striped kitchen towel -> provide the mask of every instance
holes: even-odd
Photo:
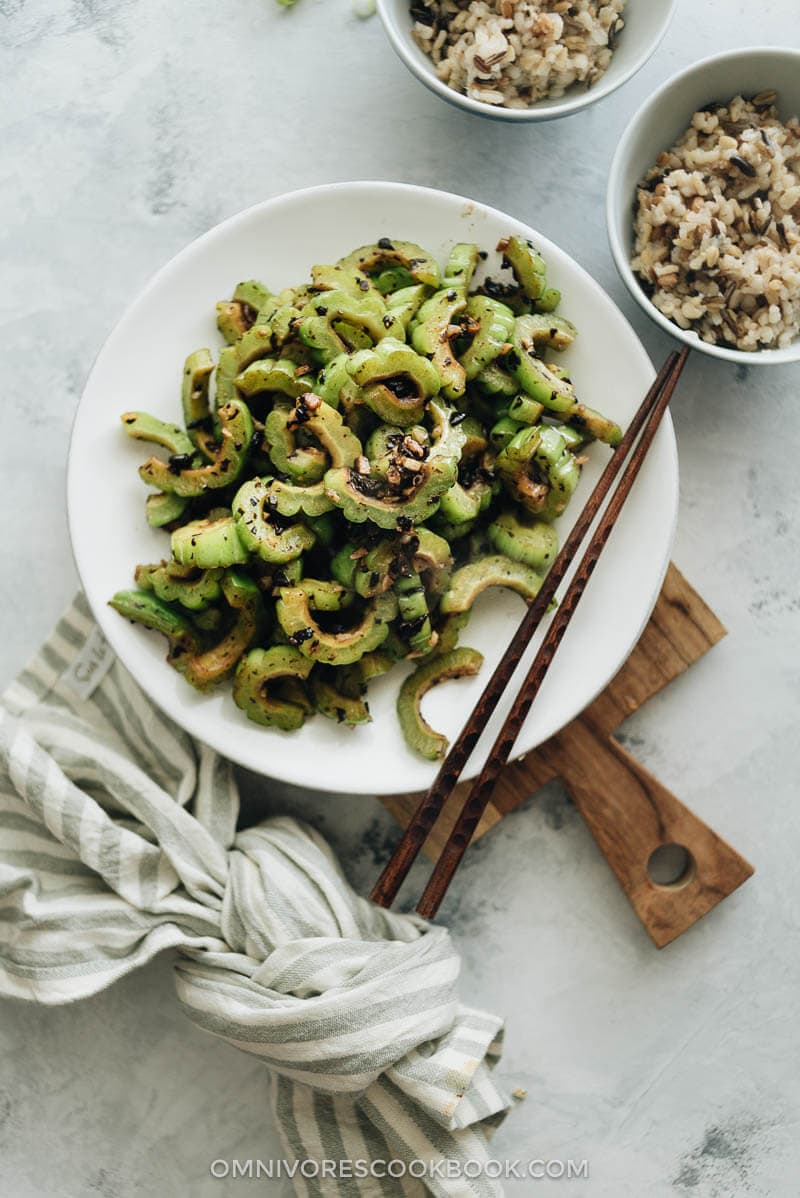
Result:
[[[296,1188],[303,1195],[433,1195],[455,1198],[501,1194],[488,1169],[488,1138],[510,1103],[491,1076],[500,1049],[501,1019],[461,1005],[457,995],[458,960],[446,929],[377,908],[350,889],[329,847],[313,829],[284,816],[236,831],[239,802],[232,766],[206,747],[193,741],[153,706],[114,657],[80,596],[31,664],[5,693],[0,711],[0,994],[48,1004],[65,1003],[93,994],[171,945],[179,950],[175,976],[178,1000],[192,1022],[262,1060],[269,1073],[273,1105],[288,1161],[305,1165],[293,1175]],[[323,1160],[398,1161],[408,1167],[402,1180],[361,1177],[322,1178],[313,1166]]]

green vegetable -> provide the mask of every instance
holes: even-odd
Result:
[[[198,689],[205,690],[215,685],[234,670],[239,660],[261,632],[264,621],[263,603],[260,589],[250,578],[233,570],[226,572],[221,584],[224,597],[229,607],[235,614],[235,620],[228,631],[216,645],[204,651],[191,654],[181,662],[181,669],[188,681]]]
[[[393,422],[403,427],[415,424],[423,418],[426,400],[438,393],[441,385],[440,377],[434,366],[404,343],[392,338],[385,338],[372,350],[363,350],[353,355],[348,365],[348,372],[362,390],[364,403],[384,421]]]
[[[326,511],[319,515],[307,514],[306,523],[316,537],[318,545],[323,547],[331,552],[334,544],[339,538],[339,527],[337,515],[334,511]]]
[[[466,298],[479,258],[479,247],[471,243],[457,243],[451,250],[445,269],[445,273],[441,285],[444,290],[455,289]]]
[[[555,312],[561,301],[561,295],[560,291],[554,288],[546,288],[536,302],[536,310],[543,313],[550,313]]]
[[[421,663],[441,657],[453,651],[457,646],[461,631],[468,623],[471,613],[467,611],[445,616],[440,622],[438,629],[438,639],[433,651],[421,659]]]
[[[366,335],[368,345],[401,330],[395,318],[389,314],[381,296],[367,292],[359,298],[340,290],[326,292],[316,295],[301,312],[296,323],[297,331],[304,344],[318,351],[321,362],[327,363],[340,354],[354,347],[352,330],[357,330]]]
[[[496,450],[500,450],[504,448],[517,432],[522,428],[522,424],[508,416],[504,416],[493,425],[490,431],[489,438],[492,445]]]
[[[312,395],[290,412],[277,408],[268,417],[267,432],[273,439],[270,458],[278,468],[298,479],[297,483],[268,479],[272,505],[283,517],[302,513],[309,517],[320,517],[334,507],[333,502],[326,495],[323,483],[315,481],[328,463],[335,468],[351,466],[361,454],[360,442],[343,422],[338,412]],[[296,428],[303,430],[305,435],[314,434],[327,452],[327,459],[316,447],[297,448],[292,432]]]
[[[343,686],[347,687],[355,685],[359,691],[373,679],[390,671],[395,663],[395,659],[385,651],[387,642],[385,641],[381,649],[366,654],[356,663],[343,672]]]
[[[312,390],[311,380],[305,375],[298,375],[298,366],[288,358],[278,359],[264,358],[251,363],[235,379],[237,390],[243,395],[248,397],[264,392],[277,392],[294,399]]]
[[[513,350],[504,360],[515,379],[528,395],[550,410],[561,413],[569,413],[576,405],[574,385],[567,380],[561,378],[537,357],[535,348],[525,335],[521,322],[527,318],[519,317],[516,322],[512,338]]]
[[[468,301],[466,310],[468,318],[479,326],[469,346],[460,357],[468,380],[476,379],[486,367],[496,360],[510,342],[514,327],[514,315],[510,308],[500,302],[484,296],[473,296]]]
[[[463,521],[455,522],[446,521],[438,513],[434,518],[437,532],[445,538],[452,544],[456,544],[459,552],[463,553],[463,547],[458,545],[458,542],[462,542],[476,530],[477,518],[471,518]]]
[[[146,518],[149,525],[155,528],[163,527],[177,521],[183,515],[188,505],[189,499],[169,493],[157,493],[146,496]]]
[[[265,436],[271,461],[276,469],[288,476],[297,484],[305,485],[319,482],[325,474],[327,463],[324,451],[317,446],[299,444],[296,435],[303,427],[297,423],[295,409],[281,405],[274,407],[267,417],[265,424]]]
[[[529,425],[538,424],[544,413],[544,406],[526,394],[522,393],[514,397],[508,408],[508,420],[516,423],[518,427],[523,424]]]
[[[288,678],[306,680],[314,664],[293,647],[280,645],[265,649],[260,648],[252,649],[244,655],[237,666],[233,688],[234,702],[245,712],[249,719],[262,725],[292,731],[300,728],[306,719],[307,707],[301,702],[288,700],[277,696],[274,692],[275,680]]]
[[[521,315],[518,319],[517,327],[522,337],[528,339],[531,344],[548,346],[556,350],[564,350],[572,343],[577,335],[576,327],[561,316],[540,314]]]
[[[270,480],[258,478],[245,483],[239,490],[233,500],[232,510],[239,539],[245,550],[270,563],[286,563],[298,557],[312,546],[316,539],[313,532],[301,523],[286,525],[270,509]]]
[[[575,491],[585,448],[595,439],[617,444],[622,432],[612,420],[583,402],[566,367],[543,358],[570,346],[577,330],[556,310],[561,295],[547,284],[545,264],[534,246],[514,236],[499,246],[517,281],[512,286],[474,282],[480,250],[467,241],[454,244],[443,268],[417,244],[384,238],[331,264],[314,265],[310,281],[275,292],[259,280],[243,280],[216,309],[222,344],[217,355],[200,348],[185,359],[181,392],[182,426],[136,411],[122,417],[127,434],[162,447],[139,471],[150,488],[145,514],[151,527],[171,530],[171,556],[136,569],[137,591],[120,591],[111,602],[120,613],[168,637],[168,661],[203,691],[232,675],[235,701],[255,723],[290,730],[316,713],[353,725],[368,722],[368,682],[404,659],[419,667],[404,686],[399,715],[411,745],[435,760],[445,743],[419,716],[419,698],[433,681],[479,665],[479,654],[456,647],[475,597],[489,586],[507,586],[532,600],[559,547],[554,523]]]
[[[205,491],[226,486],[236,481],[244,467],[253,433],[252,418],[245,404],[237,400],[233,400],[218,411],[221,428],[221,440],[213,461],[203,466],[179,465],[180,459],[173,458],[169,464],[152,457],[139,470],[141,478],[148,484],[183,497],[201,496]]]
[[[483,455],[489,444],[487,434],[481,422],[474,416],[467,416],[460,421],[461,431],[465,438],[462,450],[462,459],[474,459]]]
[[[361,443],[344,422],[342,417],[334,407],[322,401],[316,395],[297,401],[293,413],[294,419],[306,433],[314,434],[326,450],[332,466],[337,467],[353,465],[361,453]]]
[[[531,568],[502,555],[489,555],[462,567],[455,572],[450,585],[441,600],[441,611],[446,614],[465,612],[471,608],[478,595],[487,588],[495,586],[503,587],[516,591],[528,602],[532,602],[540,588],[543,577]]]
[[[211,419],[209,395],[210,379],[214,369],[212,356],[208,349],[200,349],[188,355],[184,364],[181,399],[183,418],[190,439],[196,444],[196,429],[209,423]]]
[[[241,303],[232,301],[222,301],[217,303],[217,327],[229,345],[234,345],[248,330],[251,326],[251,322],[247,319],[244,307]]]
[[[567,447],[570,451],[575,452],[580,449],[589,444],[595,439],[586,429],[580,429],[568,424],[558,424],[554,426],[564,440]]]
[[[199,571],[193,566],[183,566],[175,561],[157,565],[139,566],[135,572],[135,580],[140,589],[153,591],[164,602],[178,602],[184,607],[194,611],[204,610],[222,597],[220,582],[222,571],[218,568]]]
[[[360,696],[348,696],[335,686],[332,681],[321,676],[316,668],[311,680],[311,689],[316,710],[321,714],[338,722],[353,726],[370,722],[371,718],[367,704]]]
[[[191,455],[194,451],[194,445],[186,433],[178,426],[164,422],[144,412],[127,412],[122,415],[121,420],[128,436],[132,438],[157,444],[169,450],[171,455]]]
[[[401,623],[398,629],[399,634],[407,640],[411,655],[422,655],[433,649],[438,638],[431,625],[424,585],[418,573],[410,569],[407,573],[397,578],[394,584],[394,591],[397,597]]]
[[[411,274],[404,266],[388,267],[373,278],[374,286],[385,296],[414,285]]]
[[[341,265],[317,265],[312,267],[311,273],[313,289],[323,292],[332,291],[342,291],[349,295],[357,298],[363,295],[375,291],[377,281],[373,281],[366,273],[354,266],[347,267]],[[383,291],[378,285],[376,290]]]
[[[392,586],[394,565],[397,558],[397,546],[389,539],[380,542],[369,550],[365,548],[358,549],[352,542],[347,542],[334,556],[331,561],[331,569],[334,576],[341,584],[356,591],[363,598],[371,598],[388,590]]]
[[[377,273],[388,267],[397,266],[405,268],[413,281],[437,288],[440,281],[439,267],[435,260],[416,244],[410,242],[393,240],[383,238],[378,243],[361,247],[340,260],[338,265],[344,267],[354,267],[370,275]]]
[[[467,521],[474,521],[491,503],[493,492],[491,483],[479,477],[466,487],[457,481],[442,497],[439,509],[440,516],[449,523],[461,524]]]
[[[455,482],[464,435],[450,420],[450,412],[431,400],[429,410],[437,425],[438,437],[415,473],[413,488],[406,492],[393,492],[383,480],[347,468],[329,470],[325,476],[325,492],[351,523],[362,523],[368,519],[383,528],[395,528],[399,517],[414,523],[422,523],[437,510],[441,497]]]
[[[488,527],[487,534],[490,542],[497,552],[533,568],[544,576],[558,553],[558,536],[552,525],[539,520],[524,520],[511,511],[499,514]]]
[[[258,320],[245,332],[233,348],[232,356],[238,367],[237,373],[241,372],[254,361],[269,356],[271,352],[282,344],[288,334],[291,314],[298,315],[298,310],[290,303],[281,303],[281,297],[272,297],[271,301],[259,314]]]
[[[352,604],[355,596],[353,590],[343,585],[335,580],[303,578],[295,584],[306,593],[311,610],[323,612],[338,611],[348,607]]]
[[[434,731],[421,714],[421,702],[425,694],[435,685],[451,678],[476,675],[483,664],[483,656],[475,650],[468,648],[461,648],[434,658],[430,661],[417,667],[404,681],[397,700],[397,714],[405,740],[410,748],[430,760],[441,760],[446,754],[448,743],[446,736]]]
[[[392,595],[381,595],[368,603],[358,624],[344,631],[327,633],[312,615],[308,594],[300,587],[281,588],[276,608],[276,614],[281,627],[289,639],[306,657],[332,665],[346,665],[356,661],[366,653],[376,649],[387,637],[390,622],[397,615],[397,605]]]
[[[410,326],[412,344],[417,353],[429,356],[442,382],[443,393],[448,399],[455,400],[463,397],[466,387],[466,372],[456,356],[451,343],[461,328],[455,322],[466,307],[466,295],[454,286],[437,292],[423,303]]]
[[[187,616],[153,594],[143,591],[119,591],[109,600],[109,605],[125,618],[158,632],[167,637],[170,643],[170,658],[180,654],[196,652],[198,647],[197,635],[191,622]]]
[[[215,408],[218,409],[225,406],[237,397],[235,380],[241,369],[238,352],[236,346],[229,346],[220,352],[216,372]],[[271,351],[272,345],[270,337],[269,343],[264,348],[264,356]]]
[[[579,481],[580,467],[566,446],[565,440],[555,428],[548,426],[531,426],[523,429],[512,438],[497,457],[496,468],[510,496],[527,511],[545,520],[552,520],[563,513]]]
[[[428,288],[422,284],[415,284],[391,293],[386,297],[386,304],[387,312],[400,324],[404,331],[408,329],[409,324],[418,312],[428,293]]]
[[[265,306],[273,295],[263,282],[255,280],[246,280],[238,283],[233,294],[233,300],[249,307],[257,313]]]
[[[416,533],[417,544],[412,557],[414,568],[424,576],[426,589],[434,595],[440,594],[445,588],[449,580],[453,565],[453,558],[447,540],[428,528],[419,528]]]
[[[600,413],[582,404],[576,404],[566,418],[583,434],[589,439],[594,438],[608,444],[612,447],[616,447],[622,439],[623,433],[619,425],[605,417]]]
[[[327,497],[322,482],[301,486],[270,477],[264,477],[263,481],[270,493],[270,502],[279,515],[286,517],[302,514],[308,517],[320,517],[331,510],[334,505]]]
[[[317,377],[315,392],[321,399],[337,410],[342,407],[347,411],[360,401],[360,392],[358,386],[352,379],[348,370],[350,359],[348,353],[341,353],[331,360],[319,373]]]
[[[237,347],[239,367],[243,369],[252,362],[267,355],[271,352],[282,350],[291,343],[292,353],[296,355],[296,323],[302,313],[299,305],[307,302],[306,298],[301,298],[296,292],[292,292],[289,302],[272,301],[259,316],[257,323],[241,340]]]
[[[546,265],[542,257],[530,241],[513,235],[508,240],[504,253],[506,259],[524,292],[531,300],[539,300],[546,290]]]
[[[504,367],[507,355],[496,360],[483,367],[477,376],[476,381],[482,390],[492,396],[503,396],[507,397],[514,396],[518,390],[517,383]]]
[[[171,541],[172,554],[176,562],[186,566],[201,568],[227,567],[247,563],[249,555],[238,534],[236,522],[230,515],[213,519],[202,519],[191,522],[173,531]]]

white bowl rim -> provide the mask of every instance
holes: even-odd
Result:
[[[620,135],[610,168],[606,196],[606,219],[609,244],[616,267],[633,298],[650,318],[668,333],[690,347],[711,356],[741,365],[774,366],[789,365],[800,360],[800,336],[789,347],[752,351],[738,350],[705,342],[693,330],[684,330],[661,313],[647,297],[631,267],[629,256],[618,234],[616,218],[618,214],[617,195],[626,150],[637,128],[673,88],[678,88],[688,78],[714,64],[766,54],[796,59],[800,67],[800,48],[760,45],[723,51],[692,63],[665,81],[640,107]]]
[[[154,272],[116,320],[96,355],[84,385],[86,391],[98,363],[127,319],[164,278],[179,268],[182,262],[202,245],[224,236],[230,226],[247,220],[259,211],[277,203],[287,204],[314,193],[322,195],[377,187],[412,193],[442,196],[464,205],[478,205],[490,215],[507,217],[503,211],[485,203],[441,189],[387,180],[362,180],[324,183],[279,193],[232,214],[191,240]],[[658,434],[667,436],[674,484],[674,502],[662,568],[648,599],[646,611],[638,627],[631,629],[624,655],[607,676],[597,680],[593,690],[580,710],[585,710],[605,688],[627,659],[644,631],[661,590],[670,563],[679,514],[679,467],[676,438],[671,413],[666,411]],[[234,763],[263,775],[264,770],[245,755],[231,750],[215,736],[204,735],[174,714],[133,672],[132,676],[156,707],[191,735]],[[76,546],[74,522],[79,504],[73,494],[79,484],[72,466],[74,443],[81,416],[83,393],[74,414],[69,441],[65,484],[68,528],[75,567],[83,587],[83,571]],[[537,234],[542,245],[555,250],[569,260],[588,286],[601,294],[606,303],[614,308],[625,323],[630,324],[608,292],[577,260],[543,235]],[[112,622],[105,607],[96,610],[89,597],[89,588],[84,589],[90,609],[101,630],[125,668],[130,669],[116,648]],[[304,777],[291,777],[277,773],[266,775],[311,790],[321,790],[319,783]],[[393,793],[355,779],[347,792],[354,795]],[[634,328],[630,326],[642,356],[650,366],[651,377],[656,377],[648,354]],[[518,749],[512,756],[512,760],[531,751],[555,732],[548,732],[536,745]],[[469,779],[477,774],[470,762],[462,777]],[[525,220],[512,218],[525,226]],[[579,710],[565,722],[579,715]]]
[[[376,0],[378,15],[395,52],[410,72],[430,90],[451,104],[492,119],[519,122],[545,121],[573,114],[597,102],[621,87],[640,71],[658,48],[666,34],[675,13],[677,0],[665,0],[667,7],[664,20],[657,37],[644,48],[629,67],[620,76],[609,81],[607,71],[597,85],[570,98],[566,97],[544,108],[535,104],[527,109],[516,109],[488,104],[474,99],[454,90],[437,78],[433,69],[422,69],[417,61],[409,52],[410,33],[407,37],[392,18],[388,6],[389,0]]]

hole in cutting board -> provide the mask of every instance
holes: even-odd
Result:
[[[655,885],[668,888],[683,886],[693,878],[695,873],[695,862],[693,856],[685,846],[673,843],[657,847],[648,859],[647,868],[648,879]]]

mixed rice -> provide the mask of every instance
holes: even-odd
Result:
[[[627,0],[416,0],[412,0],[413,35],[420,48],[433,59],[438,77],[455,90],[488,104],[513,108],[527,108],[540,99],[560,97],[573,85],[593,86],[607,69],[623,22],[621,15]]]
[[[800,122],[796,117],[783,124],[775,107],[776,93],[769,91],[748,99],[738,96],[723,104],[712,104],[694,114],[690,127],[670,151],[663,153],[641,183],[637,194],[633,266],[658,310],[682,328],[695,330],[703,340],[747,351],[788,346],[800,334]]]

